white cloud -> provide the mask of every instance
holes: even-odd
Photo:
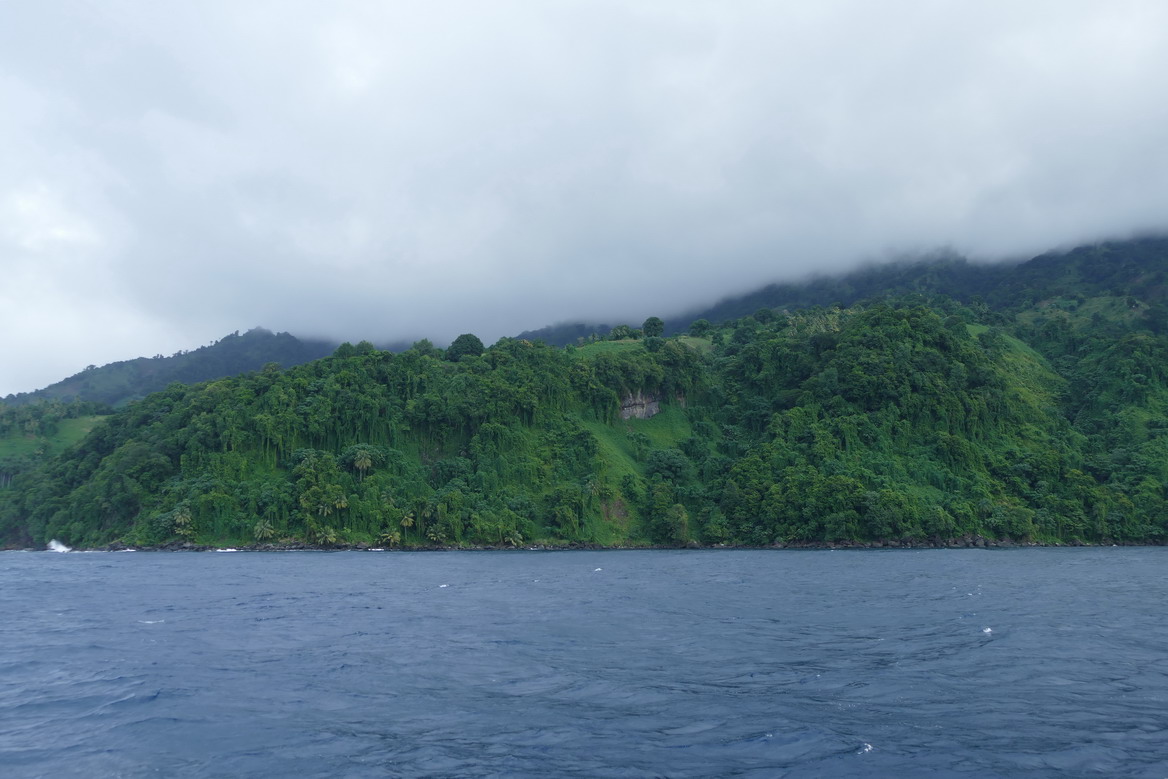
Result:
[[[0,393],[41,387],[87,363],[183,349],[253,325],[353,339],[448,338],[468,330],[490,339],[567,318],[630,319],[676,311],[752,286],[896,253],[946,246],[982,257],[1021,256],[1056,246],[1168,225],[1168,100],[1167,5],[1149,2],[534,3],[214,2],[165,7],[136,0],[99,4],[47,0],[5,10],[0,30],[0,144],[0,272],[7,338],[0,354]]]

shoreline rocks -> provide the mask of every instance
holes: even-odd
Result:
[[[133,546],[118,542],[96,548],[75,548],[74,551],[210,552],[231,550],[239,552],[342,551],[405,552],[490,551],[528,552],[571,551],[686,550],[805,550],[958,549],[990,549],[1078,547],[1156,547],[1166,545],[1164,540],[1145,540],[1141,542],[1119,542],[1108,539],[1093,543],[1076,540],[1049,543],[1030,540],[996,539],[975,535],[949,539],[881,539],[869,541],[818,542],[777,540],[766,546],[755,546],[720,544],[703,544],[693,541],[678,545],[632,545],[610,546],[584,542],[570,542],[566,544],[483,545],[461,546],[421,545],[403,545],[388,547],[376,547],[364,542],[323,546],[299,542],[278,543],[268,542],[231,547],[220,547],[196,544],[189,541],[177,541],[158,546]],[[39,549],[26,549],[23,551],[44,551]]]

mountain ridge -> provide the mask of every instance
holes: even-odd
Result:
[[[1107,261],[1108,256],[1121,254],[1127,259],[1118,273],[1099,278],[1096,287],[1138,296],[1148,304],[1168,300],[1168,280],[1161,269],[1155,269],[1156,279],[1142,283],[1123,275],[1125,271],[1136,275],[1168,251],[1168,237],[1153,235],[1133,239],[1103,241],[1037,255],[1027,260],[984,262],[953,254],[869,264],[845,273],[820,275],[799,281],[773,282],[746,293],[726,297],[709,306],[693,308],[685,312],[664,317],[666,335],[685,332],[693,322],[703,318],[715,324],[750,315],[762,308],[778,309],[838,305],[846,307],[870,298],[907,294],[944,295],[967,303],[977,296],[998,310],[1016,307],[1024,302],[1026,291],[1035,285],[1035,275],[1064,264],[1062,284],[1047,287],[1052,294],[1068,288],[1067,276],[1082,275],[1084,263]],[[565,322],[525,331],[517,337],[543,340],[552,346],[566,346],[594,334],[607,335],[611,326],[598,320],[594,322]]]
[[[553,545],[948,545],[988,538],[987,543],[1163,543],[1168,537],[1168,322],[1164,302],[1168,241],[1093,246],[1023,264],[956,298],[937,292],[969,270],[961,264],[893,270],[902,283],[877,290],[876,279],[835,290],[855,304],[768,308],[721,323],[694,322],[687,336],[656,335],[664,323],[646,320],[646,333],[619,325],[611,336],[560,349],[530,339],[504,338],[488,348],[470,335],[445,352],[424,339],[398,354],[346,343],[321,360],[190,385],[173,384],[92,423],[76,408],[73,426],[91,429],[73,446],[0,462],[0,545],[38,546],[53,538],[73,546],[279,545],[486,546]],[[50,428],[72,418],[23,416],[0,412],[0,424]]]
[[[5,405],[16,406],[48,400],[93,402],[116,406],[163,389],[172,382],[195,383],[261,369],[266,363],[275,362],[287,368],[329,355],[338,345],[325,340],[301,339],[285,332],[275,333],[259,326],[241,334],[237,331],[209,344],[169,356],[140,357],[94,366],[38,390],[12,394],[0,399]]]
[[[1025,261],[975,262],[953,254],[867,265],[849,272],[824,275],[800,281],[771,283],[741,295],[729,296],[711,305],[664,318],[664,335],[685,333],[693,322],[704,319],[714,324],[751,315],[761,309],[794,309],[837,304],[846,307],[867,299],[899,294],[943,295],[968,303],[976,296],[996,310],[1016,308],[1034,283],[1034,275],[1071,261],[1073,267],[1060,272],[1081,282],[1083,262],[1106,261],[1106,256],[1121,252],[1127,259],[1126,270],[1137,275],[1144,264],[1168,251],[1168,238],[1148,237],[1126,241],[1107,241],[1042,254]],[[116,406],[162,389],[172,381],[192,383],[258,370],[271,361],[288,368],[331,354],[341,343],[325,339],[303,338],[258,327],[241,334],[237,331],[205,346],[168,356],[140,357],[94,366],[38,390],[11,394],[0,400],[10,406],[51,399],[89,401]],[[565,322],[521,332],[514,337],[559,346],[582,343],[593,336],[610,334],[612,326],[599,320],[592,322]],[[1103,278],[1098,286],[1125,295],[1134,295],[1149,307],[1168,299],[1168,279],[1161,273],[1139,285],[1133,278]],[[411,344],[394,342],[384,349],[404,352]],[[1168,320],[1168,311],[1157,310],[1154,314]]]

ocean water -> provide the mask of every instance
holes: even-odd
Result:
[[[1012,550],[212,553],[0,553],[0,777],[719,776],[1168,776],[1168,548],[1016,549]]]

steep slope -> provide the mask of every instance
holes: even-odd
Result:
[[[7,544],[41,544],[54,537],[71,544],[199,542],[301,541],[328,544],[708,543],[934,542],[977,535],[1051,541],[1151,540],[1165,535],[1162,409],[1167,396],[1159,370],[1135,373],[1168,351],[1168,340],[1145,330],[1107,341],[1075,366],[1096,380],[1078,390],[1040,352],[953,302],[937,310],[909,301],[748,317],[709,332],[708,338],[607,341],[563,350],[511,339],[451,363],[425,342],[397,356],[364,346],[282,372],[274,369],[191,387],[175,385],[117,412],[73,449],[0,488],[0,539]]]

